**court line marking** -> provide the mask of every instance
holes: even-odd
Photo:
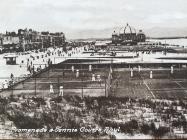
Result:
[[[131,88],[133,94],[136,98],[136,96],[135,92],[133,88]]]
[[[176,81],[174,81],[180,88],[184,90],[184,92],[187,92],[183,86],[179,83]]]
[[[176,81],[174,81],[179,87],[184,89],[184,87]]]
[[[144,80],[143,81],[143,82],[152,95],[155,99],[156,98],[154,94],[153,93],[150,88]]]
[[[140,76],[143,81],[144,84],[147,88],[151,94],[154,98],[155,99],[156,98],[154,94],[151,90],[149,86],[147,84],[144,79],[141,75],[139,72],[139,74]],[[146,96],[147,96],[147,95],[146,94]]]

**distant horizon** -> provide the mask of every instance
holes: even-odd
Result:
[[[17,33],[19,29],[32,29],[33,31],[42,32],[47,32],[47,31],[51,33],[60,32],[66,33],[65,34],[66,38],[70,39],[68,40],[89,39],[94,39],[111,38],[111,36],[114,30],[118,33],[118,31],[121,27],[117,27],[101,29],[89,29],[77,30],[69,29],[69,32],[65,32],[61,30],[57,31],[49,30],[51,29],[45,30],[43,30],[35,28],[25,27],[21,27],[23,28],[17,28],[13,30],[6,30],[4,32],[0,32],[0,34],[5,34],[6,32],[15,32]],[[160,29],[175,29],[177,33],[177,30],[182,30],[186,28],[177,28],[157,27],[153,27],[149,29],[141,29],[141,30],[145,31],[149,31],[144,33],[151,38],[173,38],[178,37],[182,38],[187,37],[187,31],[186,29],[186,34],[182,35],[178,34],[180,35],[171,34],[167,36],[168,35],[154,36],[155,35],[151,36],[146,34],[153,29],[156,30],[158,29],[158,31],[154,31],[159,33]],[[101,32],[107,30],[108,33],[105,33],[105,35],[101,36],[92,35],[92,32],[97,33],[97,32]],[[75,34],[79,34],[83,36],[82,38],[77,35],[73,36],[71,36]],[[136,31],[137,33],[140,29],[136,29]],[[137,27],[131,26],[135,28]],[[90,35],[87,34],[89,33]],[[117,28],[118,30],[116,30]],[[85,33],[86,31],[86,35]],[[78,37],[75,37],[76,36]],[[85,36],[87,37],[84,37]]]
[[[68,38],[74,38],[97,37],[110,36],[113,31],[113,28],[118,27],[125,26],[127,22],[132,26],[138,29],[148,30],[152,28],[185,28],[187,21],[187,8],[186,10],[187,1],[185,0],[121,0],[1,0],[0,9],[0,32],[15,31],[19,28],[27,27],[39,31],[47,31],[54,32],[61,31],[65,33]],[[89,30],[96,31],[94,34],[90,33],[82,34]],[[109,29],[106,33],[101,33],[97,31],[104,30]],[[172,33],[168,32],[169,36]],[[181,30],[182,34],[185,33]],[[164,33],[162,31],[161,35]]]

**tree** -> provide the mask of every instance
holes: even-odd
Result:
[[[154,123],[151,123],[150,128],[151,131],[154,132],[156,128]]]
[[[132,119],[129,123],[130,128],[133,129],[137,130],[138,128],[138,122],[137,121],[133,119],[133,121]]]
[[[165,127],[159,127],[157,130],[156,128],[154,132],[153,130],[153,136],[158,137],[158,138],[162,137],[167,133],[169,132],[169,128]]]
[[[140,131],[144,134],[148,134],[150,129],[150,126],[147,124],[143,123],[140,129],[142,129]]]

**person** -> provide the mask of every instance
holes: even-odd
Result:
[[[4,89],[4,85],[5,85],[2,81],[2,89]]]
[[[29,64],[27,69],[31,74],[31,68]]]
[[[95,81],[95,74],[92,74],[92,81]]]
[[[41,70],[39,69],[41,68],[37,67],[37,72]]]
[[[49,97],[46,101],[46,104],[49,109],[51,109],[50,101]]]
[[[50,59],[48,59],[48,65],[50,65]]]
[[[8,84],[7,80],[5,80],[4,85],[4,89],[7,89],[8,88]]]
[[[14,76],[11,72],[10,78],[13,79],[14,77]]]
[[[32,73],[35,74],[35,67],[33,65],[32,69]]]

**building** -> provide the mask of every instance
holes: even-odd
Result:
[[[145,42],[146,38],[145,34],[144,34],[141,29],[137,34],[135,28],[131,27],[127,22],[127,25],[123,28],[120,29],[119,34],[114,31],[114,33],[112,35],[112,43],[114,44],[129,45],[135,45],[139,42]],[[122,29],[122,33],[121,31]]]
[[[142,30],[139,30],[139,33],[137,35],[137,41],[140,42],[145,42],[146,41],[146,37],[144,33],[143,34]]]
[[[20,29],[19,28],[18,33],[14,32],[6,32],[6,34],[2,36],[2,40],[0,35],[0,47],[2,43],[2,50],[3,52],[16,51],[24,51],[36,49],[44,49],[50,47],[64,47],[65,43],[65,36],[63,32],[51,33],[47,32],[49,31],[42,32],[38,32],[31,29],[27,29],[28,28],[24,29]]]
[[[51,37],[51,41],[53,42],[51,42],[53,46],[63,47],[65,44],[65,36],[63,32],[57,32],[55,33],[50,33]]]
[[[19,36],[14,32],[6,32],[5,36],[4,34],[3,36],[2,43],[2,47],[3,51],[2,49],[3,52],[14,51],[18,49],[19,49],[20,45],[19,47]]]
[[[26,27],[26,29],[20,29],[18,30],[18,34],[20,42],[20,47],[21,47],[23,51],[33,49],[32,46],[32,29],[29,29],[29,31]]]
[[[16,61],[17,55],[13,54],[8,54],[10,55],[4,55],[6,56],[2,57],[6,59],[6,64],[11,65],[16,65]]]
[[[0,53],[2,53],[3,47],[3,36],[4,35],[0,34]]]

